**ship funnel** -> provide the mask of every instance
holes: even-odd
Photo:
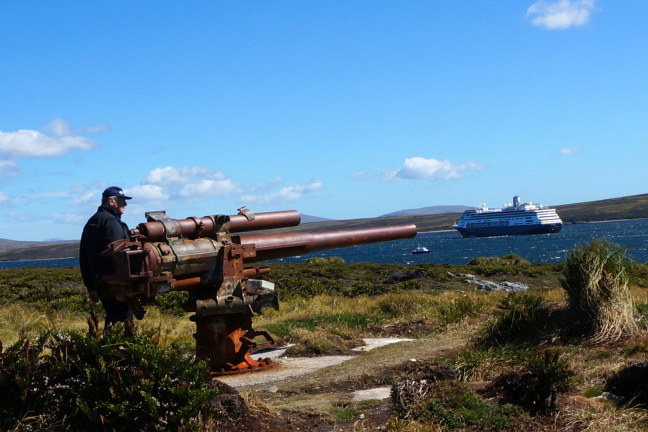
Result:
[[[513,199],[513,206],[516,207],[520,205],[521,201],[519,196],[514,196]]]

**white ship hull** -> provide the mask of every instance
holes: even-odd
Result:
[[[529,203],[521,204],[518,197],[514,197],[514,204],[503,208],[491,209],[484,207],[473,210],[467,210],[453,227],[464,237],[483,237],[513,235],[526,235],[556,233],[562,229],[562,221],[553,209]]]

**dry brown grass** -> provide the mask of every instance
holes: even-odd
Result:
[[[40,309],[23,304],[18,303],[0,306],[0,340],[3,345],[7,346],[17,341],[22,334],[31,339],[46,331],[66,332],[75,331],[83,332],[88,330],[88,315],[82,312],[60,311],[45,312]],[[180,317],[163,314],[158,308],[150,307],[143,321],[136,321],[136,325],[139,330],[147,332],[152,329],[160,338],[161,345],[166,346],[179,341],[186,344],[194,344],[193,334],[195,330],[194,325],[189,319],[189,314],[185,317]]]
[[[61,311],[45,312],[39,309],[20,304],[9,304],[0,307],[0,340],[6,346],[15,342],[19,339],[20,335],[24,335],[29,338],[33,338],[44,331],[52,329],[71,330],[82,330],[87,329],[87,324],[86,317],[81,314],[67,311]]]
[[[635,409],[621,409],[617,408],[610,402],[599,399],[587,398],[580,396],[573,396],[564,401],[564,406],[559,415],[562,417],[562,421],[565,425],[564,430],[575,430],[591,432],[638,432],[648,430],[648,415],[645,410]]]

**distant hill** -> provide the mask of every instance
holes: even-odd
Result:
[[[36,247],[41,247],[56,246],[67,243],[70,244],[77,244],[79,240],[59,240],[37,241],[20,241],[5,239],[0,239],[0,251],[20,249],[26,249]]]
[[[648,194],[637,195],[580,203],[555,206],[556,211],[564,222],[569,223],[587,222],[609,220],[634,219],[641,219],[648,218]]]
[[[406,224],[412,223],[416,224],[419,232],[424,232],[444,230],[453,230],[452,226],[464,210],[473,207],[457,206],[436,206],[437,208],[452,207],[460,209],[454,213],[418,214],[409,214],[413,211],[425,211],[434,207],[427,207],[422,209],[404,210],[380,217],[346,220],[329,220],[312,216],[302,215],[302,225],[297,227],[280,229],[272,232],[318,232],[331,230],[357,228],[364,228],[387,225]],[[648,219],[648,194],[644,194],[603,200],[554,206],[564,223],[573,223],[629,219]],[[42,242],[29,242],[0,239],[0,260],[19,260],[65,258],[78,256],[78,241]]]
[[[47,242],[34,242],[36,243],[40,243],[40,245],[26,248],[4,250],[0,250],[0,261],[15,260],[33,260],[46,259],[65,258],[78,257],[79,241],[66,241],[64,242],[53,243]]]
[[[461,205],[442,205],[438,206],[433,206],[414,209],[407,209],[398,211],[380,216],[381,217],[415,216],[435,214],[460,213],[463,213],[465,210],[474,209],[474,207],[465,206]]]
[[[301,223],[304,224],[320,222],[330,221],[333,219],[324,218],[305,214],[301,214]]]

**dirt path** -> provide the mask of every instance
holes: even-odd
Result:
[[[267,370],[250,373],[219,377],[219,380],[235,388],[255,386],[254,390],[272,387],[272,382],[281,381],[306,375],[327,367],[338,365],[353,359],[359,355],[377,348],[396,343],[409,342],[414,340],[403,338],[373,338],[363,340],[365,344],[352,350],[354,355],[341,356],[301,357],[283,357],[288,346],[256,352],[253,358],[271,358],[277,365]]]
[[[408,365],[417,362],[440,361],[465,345],[469,333],[466,328],[457,328],[431,338],[401,341],[381,339],[368,340],[368,347],[352,356],[330,356],[311,358],[277,358],[278,366],[267,371],[222,377],[220,381],[236,388],[247,401],[250,410],[258,416],[254,431],[275,430],[279,427],[286,431],[298,430],[337,431],[353,430],[359,424],[370,430],[384,426],[391,415],[391,404],[388,398],[390,386],[393,379],[403,374]],[[279,356],[283,350],[262,353],[260,357]]]

